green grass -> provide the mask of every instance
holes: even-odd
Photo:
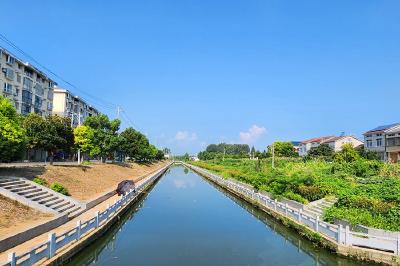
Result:
[[[324,219],[331,222],[335,219],[344,219],[353,224],[359,224],[389,230],[400,231],[400,164],[394,164],[389,165],[381,162],[360,159],[355,162],[345,163],[318,161],[303,161],[299,159],[278,159],[273,170],[270,161],[266,160],[261,162],[245,159],[228,159],[224,161],[219,160],[192,162],[193,164],[210,170],[226,178],[233,178],[252,185],[259,189],[267,191],[278,197],[285,197],[302,203],[306,203],[329,196],[336,196],[340,200],[324,214]]]

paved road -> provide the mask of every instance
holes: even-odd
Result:
[[[50,165],[50,163],[48,162],[22,162],[20,163],[0,163],[0,168],[7,168],[24,167],[36,167]],[[68,165],[78,165],[78,163],[76,162],[54,162],[53,165],[57,166],[57,165],[61,166]]]

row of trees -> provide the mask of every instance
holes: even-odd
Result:
[[[284,142],[278,141],[267,147],[267,150],[259,151],[252,147],[251,150],[247,144],[228,144],[222,143],[217,145],[213,144],[209,145],[206,149],[198,154],[198,158],[201,160],[207,160],[227,158],[254,158],[263,159],[272,157],[273,153],[277,157],[290,157],[295,158],[300,156],[291,142]],[[337,153],[327,144],[322,144],[318,146],[311,148],[307,156],[304,157],[304,160],[308,160],[317,158],[327,160],[325,161],[340,160],[348,161],[357,160],[353,158],[362,158],[370,160],[379,160],[378,156],[376,152],[366,151],[363,146],[355,148],[345,144],[341,152]],[[343,155],[342,159],[338,158]]]
[[[103,162],[108,158],[115,159],[116,156],[123,157],[128,156],[131,160],[143,161],[160,160],[164,158],[164,153],[149,142],[146,136],[132,128],[128,128],[119,134],[120,124],[120,120],[116,119],[110,120],[105,114],[87,118],[83,125],[73,129],[69,118],[64,118],[56,115],[44,118],[36,114],[30,114],[24,118],[18,114],[12,104],[9,100],[0,96],[0,161],[7,162],[18,160],[22,158],[24,150],[43,150],[48,152],[50,162],[52,162],[55,154],[61,151],[68,153],[73,153],[79,149],[93,158],[100,158]]]
[[[212,144],[207,146],[206,150],[199,153],[198,158],[202,160],[207,160],[223,158],[255,158],[262,159],[272,157],[272,146],[274,149],[275,156],[282,157],[298,157],[298,153],[296,152],[292,143],[290,142],[276,142],[272,145],[268,146],[267,150],[261,151],[256,150],[253,146],[250,150],[249,145],[245,144],[227,144],[223,143],[219,144]]]

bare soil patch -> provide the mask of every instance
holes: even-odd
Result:
[[[37,175],[45,180],[49,185],[56,182],[61,184],[68,189],[70,196],[79,200],[86,200],[94,198],[106,192],[117,188],[118,183],[124,180],[132,180],[136,182],[140,180],[149,174],[159,169],[169,163],[165,161],[151,164],[137,164],[135,163],[123,165],[109,164],[95,164],[87,166],[46,166],[44,173]]]
[[[3,236],[12,232],[15,232],[23,228],[29,228],[29,226],[37,223],[44,222],[51,219],[53,216],[50,214],[43,213],[20,203],[0,195],[0,236]]]

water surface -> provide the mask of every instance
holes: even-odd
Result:
[[[308,241],[299,237],[296,233],[276,222],[270,217],[245,202],[218,188],[195,173],[181,166],[174,166],[166,173],[149,193],[143,198],[107,233],[73,258],[69,265],[212,265],[351,265],[364,265],[337,256],[326,251],[315,247]]]

